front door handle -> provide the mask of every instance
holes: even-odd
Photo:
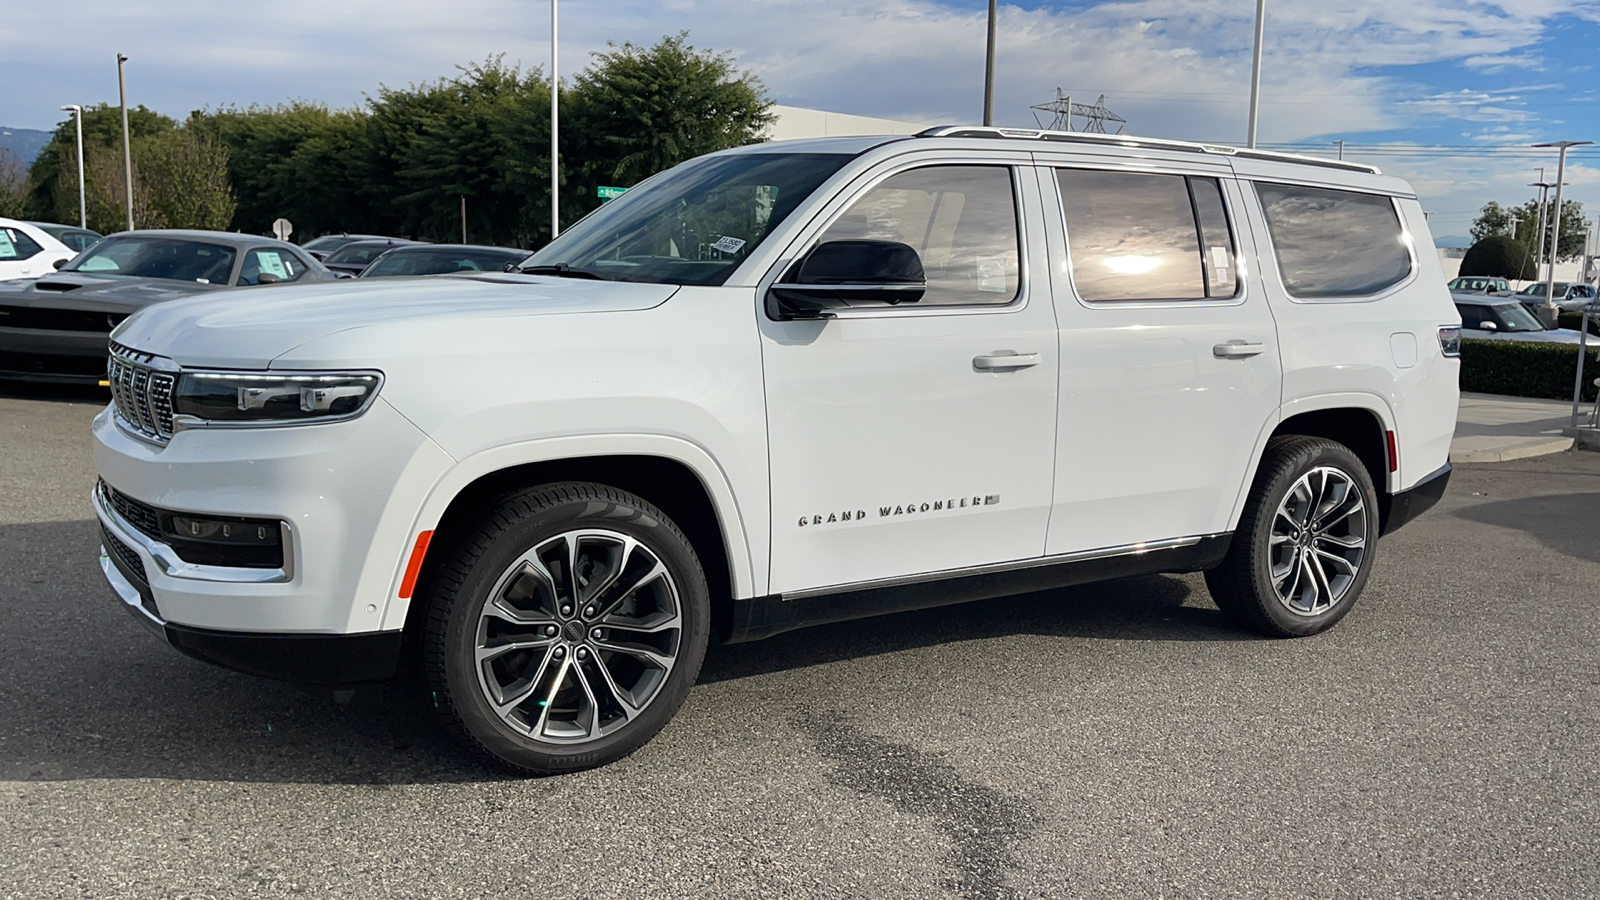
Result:
[[[1245,359],[1259,355],[1264,352],[1265,345],[1261,342],[1234,339],[1213,346],[1213,355],[1219,359]]]
[[[977,356],[973,361],[973,365],[976,369],[988,371],[1025,368],[1037,365],[1040,361],[1039,353],[1016,353],[1008,351],[1001,351],[993,354]]]

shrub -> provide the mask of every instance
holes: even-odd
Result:
[[[1510,279],[1530,280],[1537,277],[1537,267],[1531,251],[1524,245],[1505,235],[1491,235],[1473,244],[1463,256],[1458,275],[1464,276],[1479,276],[1502,277]]]
[[[1576,348],[1570,345],[1467,339],[1462,342],[1461,390],[1473,392],[1563,400],[1571,400],[1577,357]],[[1590,344],[1584,371],[1583,400],[1591,402],[1596,399],[1595,378],[1600,378],[1600,347]]]

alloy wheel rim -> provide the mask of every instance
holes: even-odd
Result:
[[[1326,613],[1348,595],[1365,561],[1369,513],[1357,483],[1345,472],[1335,467],[1317,467],[1302,475],[1286,493],[1274,515],[1269,538],[1270,579],[1279,603],[1294,615],[1309,617]]]
[[[543,742],[579,743],[610,735],[638,717],[660,694],[676,662],[682,635],[682,606],[676,581],[656,554],[633,537],[609,529],[576,529],[548,538],[521,555],[499,576],[481,607],[475,627],[474,662],[478,684],[493,713],[517,733]]]

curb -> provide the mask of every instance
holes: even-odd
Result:
[[[1571,437],[1561,437],[1526,443],[1501,449],[1464,450],[1452,449],[1449,455],[1450,463],[1486,463],[1505,462],[1558,453],[1572,449],[1576,440]]]

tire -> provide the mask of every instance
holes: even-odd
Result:
[[[1243,627],[1273,637],[1302,637],[1323,632],[1343,618],[1357,601],[1375,561],[1380,515],[1376,491],[1367,469],[1350,449],[1328,439],[1286,435],[1269,441],[1227,555],[1219,566],[1206,573],[1207,585],[1218,607]]]
[[[708,641],[710,611],[705,577],[690,542],[666,516],[647,501],[616,488],[590,483],[559,483],[500,496],[480,522],[443,551],[428,580],[421,657],[425,699],[448,729],[467,746],[495,763],[522,773],[547,774],[593,768],[622,758],[649,741],[678,710],[699,673]]]

